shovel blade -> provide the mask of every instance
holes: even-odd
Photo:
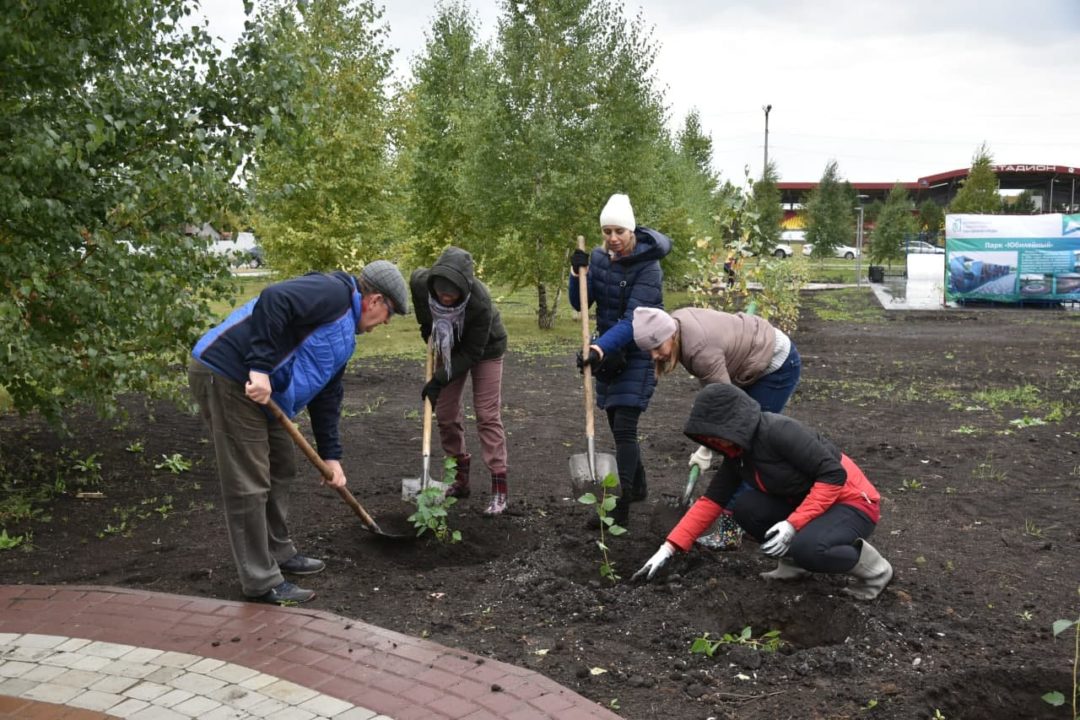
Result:
[[[572,489],[576,497],[587,492],[596,492],[600,491],[602,480],[610,474],[618,475],[615,457],[607,453],[595,453],[595,468],[590,468],[588,453],[572,455],[569,460],[569,466]],[[614,494],[618,495],[618,486],[615,487]]]
[[[421,491],[426,483],[426,487],[438,487],[444,496],[450,484],[429,478],[425,484],[422,478],[402,478],[402,500],[406,502],[415,502],[415,498]]]

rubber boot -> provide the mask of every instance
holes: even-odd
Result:
[[[461,499],[468,498],[471,493],[469,486],[469,476],[471,459],[471,455],[467,453],[456,457],[456,472],[454,481],[446,492],[446,496]]]
[[[648,488],[644,468],[640,464],[633,481],[629,495],[629,499],[630,503],[644,501],[648,497]]]
[[[793,560],[787,557],[780,557],[777,568],[771,571],[763,572],[758,575],[767,580],[788,581],[800,579],[810,574],[808,571],[796,565]]]
[[[859,600],[874,600],[893,578],[893,569],[889,562],[882,557],[878,551],[865,540],[862,540],[859,558],[857,563],[848,573],[857,580],[848,587],[843,589],[843,592]]]
[[[491,483],[491,500],[488,506],[484,511],[484,515],[491,517],[499,515],[506,511],[508,504],[508,488],[506,474],[492,474]]]
[[[741,546],[743,535],[743,531],[730,513],[725,512],[717,519],[712,531],[696,539],[695,544],[714,551],[731,551],[738,550]]]

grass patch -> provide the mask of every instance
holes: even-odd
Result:
[[[1029,412],[1039,409],[1042,403],[1039,389],[1032,385],[1023,385],[1017,387],[992,389],[973,393],[972,398],[980,404],[985,405],[996,411],[1004,407],[1017,407]]]
[[[836,322],[854,322],[864,324],[880,324],[886,321],[884,312],[870,297],[872,290],[868,287],[861,288],[848,288],[810,293],[804,303],[804,308],[812,311],[820,320]]]

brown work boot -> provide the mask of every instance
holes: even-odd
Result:
[[[468,498],[471,493],[469,486],[469,476],[471,459],[471,455],[466,453],[456,458],[457,461],[455,478],[453,482],[446,492],[446,496],[461,499]]]

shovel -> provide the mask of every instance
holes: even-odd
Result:
[[[333,472],[326,464],[296,426],[286,416],[272,399],[267,402],[267,407],[292,438],[297,445],[327,481],[333,479]],[[409,533],[392,533],[384,531],[356,499],[346,487],[334,487],[336,491],[360,519],[365,529],[379,536],[392,539],[410,539],[415,538],[415,534]]]
[[[596,454],[595,443],[593,388],[591,377],[591,368],[587,363],[583,370],[584,384],[584,398],[586,418],[586,453],[571,455],[569,462],[572,488],[577,495],[594,490],[608,474],[618,474],[615,457],[607,453]],[[588,313],[588,291],[586,279],[587,267],[581,267],[579,271],[579,292],[582,326],[582,347],[583,357],[588,358],[590,339]],[[585,250],[585,241],[583,236],[578,236],[578,249]]]
[[[431,436],[433,409],[430,400],[425,398],[424,402],[422,438],[422,475],[418,478],[402,478],[402,500],[411,502],[417,494],[433,484],[439,484],[445,492],[446,484],[434,480],[430,475]],[[430,382],[434,371],[434,351],[433,340],[429,338],[426,360],[425,380]]]

